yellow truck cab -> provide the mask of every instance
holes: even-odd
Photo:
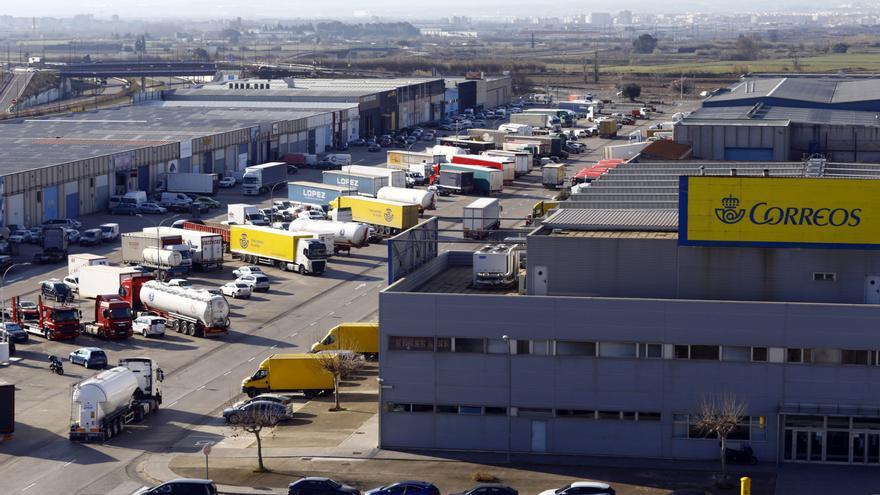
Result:
[[[379,324],[374,322],[366,323],[343,323],[330,329],[325,337],[311,346],[312,353],[329,350],[349,350],[363,355],[368,358],[374,358],[378,356],[379,350]]]
[[[312,398],[323,393],[332,393],[334,387],[332,375],[328,372],[321,368],[318,354],[274,354],[262,362],[255,373],[242,381],[242,391],[251,397],[264,393],[302,392],[306,398]]]

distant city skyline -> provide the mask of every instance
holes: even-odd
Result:
[[[368,3],[352,0],[329,0],[315,5],[302,2],[285,3],[265,0],[235,1],[190,0],[183,2],[176,0],[89,0],[74,2],[67,0],[31,0],[27,2],[12,2],[0,8],[0,14],[22,17],[68,17],[80,14],[90,14],[106,20],[117,14],[124,19],[193,18],[203,19],[240,17],[250,19],[332,18],[349,19],[376,16],[388,19],[420,18],[424,19],[460,15],[478,18],[486,16],[520,17],[531,16],[561,16],[600,12],[616,13],[622,10],[631,10],[634,14],[647,13],[729,13],[834,10],[836,5],[810,0],[784,0],[768,5],[765,1],[749,0],[734,2],[718,0],[681,0],[663,3],[641,0],[622,2],[611,0],[600,0],[576,6],[570,3],[542,5],[531,0],[483,0],[450,10],[449,4],[430,4],[399,0],[376,0]],[[871,8],[868,2],[847,2],[839,8]]]

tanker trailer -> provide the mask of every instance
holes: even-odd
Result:
[[[191,336],[209,336],[227,334],[229,324],[229,307],[225,298],[221,295],[211,294],[205,291],[186,287],[171,286],[165,283],[156,281],[150,281],[143,284],[140,289],[139,296],[140,304],[148,311],[157,314],[168,319],[168,326],[178,332],[182,332]]]

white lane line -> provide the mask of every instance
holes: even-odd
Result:
[[[251,358],[246,362],[252,362],[255,358],[256,357],[253,357]]]
[[[171,403],[171,405],[170,403],[168,407],[171,407],[175,405],[175,403],[176,405],[178,401],[175,401]]]
[[[30,484],[21,490],[23,492],[35,486],[36,484],[36,482]]]
[[[362,283],[355,287],[355,290],[358,290],[364,287],[366,287],[367,284],[366,283]]]
[[[75,462],[76,459],[72,459],[63,465],[62,467],[66,467]]]
[[[328,316],[333,316],[335,313],[335,311],[332,311],[328,313]]]
[[[295,332],[291,334],[287,337],[294,337],[298,335],[298,332]]]
[[[200,386],[200,387],[196,389],[196,391],[200,391],[204,389],[205,389],[205,385],[204,385]]]
[[[277,345],[273,345],[269,348],[272,349],[278,348],[277,347]]]
[[[228,371],[221,376],[226,376],[230,374],[231,374],[231,370],[229,371]]]
[[[353,301],[347,301],[345,304],[345,306],[349,306],[352,302]]]
[[[309,326],[313,326],[317,324],[318,322],[319,321],[315,321],[311,323],[310,322]]]

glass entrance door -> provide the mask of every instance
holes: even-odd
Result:
[[[880,464],[880,432],[875,431],[867,433],[866,457],[867,463],[876,465]]]

